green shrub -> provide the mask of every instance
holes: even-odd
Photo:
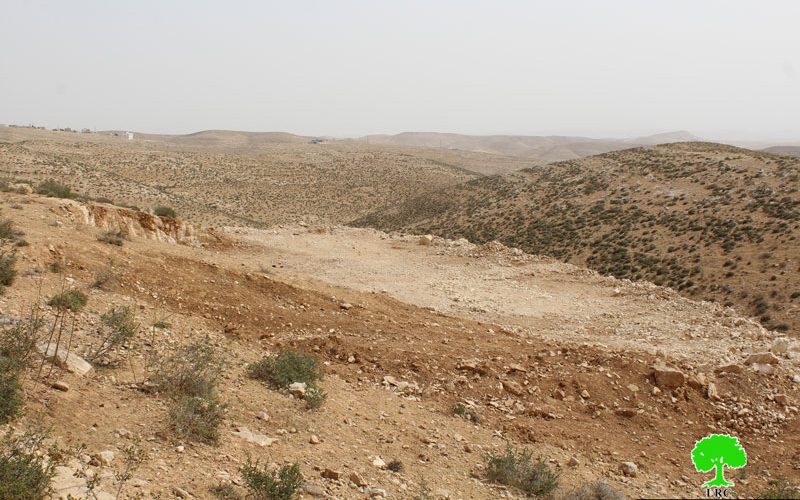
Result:
[[[223,500],[239,500],[241,497],[236,490],[231,484],[219,484],[210,488],[209,487],[209,492],[216,498]]]
[[[764,490],[756,497],[762,499],[800,499],[800,486],[791,484],[786,478],[780,477],[769,481],[769,485],[767,489]]]
[[[19,371],[3,367],[4,361],[0,358],[0,425],[6,424],[15,418],[20,413],[23,403],[22,387],[19,381]]]
[[[81,196],[74,192],[67,186],[49,178],[38,185],[35,190],[36,193],[51,197],[70,199],[76,199]]]
[[[477,413],[472,409],[468,407],[462,403],[456,403],[453,407],[453,414],[460,417],[465,418],[469,420],[474,423],[478,423],[480,419]]]
[[[262,468],[257,462],[253,463],[248,459],[247,463],[239,469],[247,488],[250,492],[250,497],[256,500],[290,500],[301,485],[303,480],[299,465],[295,464],[283,466],[276,471],[270,471],[265,464]]]
[[[173,208],[166,206],[157,206],[153,208],[153,212],[156,216],[163,217],[176,218],[176,212]]]
[[[557,488],[559,479],[559,473],[552,471],[546,463],[538,458],[534,462],[531,451],[523,450],[518,452],[508,443],[504,453],[500,454],[491,453],[485,456],[486,464],[486,479],[496,483],[515,487],[528,494],[539,496],[547,495]]]
[[[82,291],[75,289],[71,289],[55,295],[49,300],[47,304],[57,309],[64,311],[68,310],[77,313],[84,308],[88,300],[87,295]]]
[[[172,429],[176,435],[186,440],[197,441],[209,444],[215,444],[219,438],[219,428],[223,420],[225,405],[221,404],[215,395],[208,395],[203,397],[195,396],[180,397],[171,403],[169,410],[169,418]]]
[[[10,219],[6,219],[0,222],[0,240],[6,240],[15,241],[19,239],[23,234],[22,232],[13,228],[13,223]]]
[[[101,321],[106,328],[104,339],[100,346],[89,355],[89,360],[94,360],[106,354],[115,348],[124,344],[134,338],[139,329],[139,324],[136,322],[134,310],[128,306],[113,307],[101,316]]]
[[[16,277],[17,273],[15,266],[16,264],[16,257],[12,253],[0,251],[0,291],[5,287],[12,285]]]
[[[311,410],[315,410],[321,408],[327,398],[327,394],[322,390],[316,387],[311,386],[307,388],[306,392],[303,398],[306,404],[307,409]]]
[[[388,470],[392,472],[398,473],[402,471],[404,467],[401,461],[397,459],[392,459],[386,466],[387,470]]]
[[[291,383],[299,382],[306,383],[308,387],[314,387],[315,383],[324,376],[319,361],[316,357],[299,352],[292,349],[284,349],[276,357],[266,357],[248,366],[248,374],[252,378],[266,382],[277,388],[284,389]]]
[[[624,500],[626,497],[621,493],[616,490],[604,481],[595,481],[584,485],[571,491],[564,496],[564,500]]]
[[[212,347],[201,342],[183,347],[161,363],[153,377],[153,381],[159,391],[167,394],[176,398],[187,397],[214,397],[216,390],[216,386],[222,370],[222,362]]]
[[[52,480],[57,461],[47,460],[41,456],[41,447],[44,435],[30,432],[14,437],[9,430],[0,447],[0,497],[4,500],[36,500],[45,498],[50,492]]]
[[[126,238],[126,236],[123,232],[119,231],[105,231],[98,237],[98,241],[117,246],[122,246]]]

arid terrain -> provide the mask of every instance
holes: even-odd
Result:
[[[599,139],[583,137],[557,136],[530,136],[496,135],[481,136],[443,133],[409,132],[393,135],[373,135],[363,137],[359,140],[368,144],[378,144],[461,150],[511,156],[523,158],[542,164],[550,162],[576,159],[617,150],[627,149],[638,146],[697,140],[695,136],[685,131],[677,131],[650,136],[626,139]]]
[[[797,335],[800,324],[800,167],[800,162],[795,158],[708,143],[680,143],[613,152],[576,161],[561,162],[500,176],[479,179],[422,196],[355,221],[355,225],[456,238],[464,237],[476,243],[497,240],[530,253],[548,255],[621,278],[647,281],[670,287],[690,297],[736,307],[740,312],[759,317],[765,326]]]
[[[0,127],[0,172],[13,178],[41,181],[52,178],[70,186],[72,190],[87,196],[112,200],[116,203],[147,208],[158,205],[171,205],[182,215],[204,225],[269,225],[306,219],[343,223],[389,204],[399,202],[428,191],[442,188],[489,173],[504,173],[531,165],[523,160],[461,151],[443,152],[427,150],[421,153],[380,146],[369,147],[345,141],[320,144],[277,139],[243,140],[236,134],[205,134],[182,140],[145,135],[132,141],[103,134],[83,134]]]
[[[641,148],[521,170],[520,159],[465,151],[365,145],[352,141],[312,144],[283,135],[201,134],[200,144],[155,137],[131,141],[111,136],[11,129],[0,141],[0,167],[6,179],[0,198],[0,279],[14,269],[0,296],[0,403],[20,405],[0,433],[46,428],[36,454],[55,466],[52,498],[245,498],[252,493],[252,463],[271,471],[299,466],[296,498],[423,499],[526,498],[537,494],[573,499],[593,498],[579,488],[610,488],[603,497],[704,497],[707,475],[696,471],[690,458],[695,441],[713,432],[737,435],[749,455],[746,469],[726,471],[740,497],[763,495],[781,477],[796,485],[800,476],[800,341],[797,337],[797,187],[797,159],[707,143],[687,143]],[[296,386],[263,379],[256,368],[289,352],[318,360],[323,378]],[[558,479],[544,490],[542,476],[523,486],[504,484],[491,474],[507,446],[529,451],[541,474]],[[762,297],[769,310],[755,314],[742,292]],[[152,214],[156,205],[176,208],[177,218]],[[20,382],[17,400],[2,391]]]
[[[692,469],[689,452],[695,440],[711,431],[731,431],[740,436],[751,460],[747,475],[737,476],[737,493],[760,491],[773,476],[796,477],[800,464],[797,411],[799,344],[782,344],[780,336],[720,305],[693,302],[657,286],[620,281],[550,259],[531,256],[496,245],[475,246],[471,243],[386,235],[375,231],[325,226],[298,226],[264,230],[228,227],[222,233],[156,223],[129,210],[38,196],[5,193],[1,212],[24,232],[26,245],[17,250],[19,278],[4,291],[2,317],[23,319],[25,310],[37,304],[46,325],[58,312],[43,302],[66,288],[86,291],[88,303],[74,318],[71,352],[87,357],[102,339],[101,316],[111,306],[133,305],[143,332],[111,352],[85,376],[58,370],[30,370],[25,379],[25,415],[14,426],[40,420],[63,447],[83,445],[82,452],[59,467],[56,483],[61,495],[82,491],[80,474],[99,477],[98,492],[115,492],[127,463],[124,451],[135,445],[146,453],[124,485],[123,496],[212,498],[211,488],[230,483],[232,491],[242,491],[238,469],[252,456],[273,464],[298,463],[306,480],[303,497],[368,498],[417,498],[424,482],[433,498],[518,498],[520,493],[483,480],[484,455],[506,445],[528,446],[561,476],[559,494],[592,480],[603,479],[628,496],[699,496],[703,476]],[[163,360],[182,346],[198,341],[217,350],[225,366],[218,392],[227,405],[216,446],[179,438],[170,430],[169,398],[147,390],[151,356]],[[246,364],[291,345],[324,360],[326,401],[317,411],[304,410],[299,400],[246,377]],[[130,231],[121,247],[97,240],[111,227]],[[458,402],[479,420],[473,422],[452,413]],[[758,359],[768,364],[752,364],[751,354],[774,350]],[[634,462],[637,471],[622,473],[621,462]],[[397,473],[385,468],[394,459],[403,465]]]

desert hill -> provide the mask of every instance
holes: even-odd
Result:
[[[773,146],[762,150],[773,154],[800,157],[800,146]]]
[[[437,189],[475,178],[481,175],[464,167],[474,165],[478,168],[506,171],[527,166],[517,160],[500,158],[496,164],[493,157],[471,153],[414,155],[409,152],[385,147],[367,147],[350,143],[313,144],[301,143],[275,143],[241,152],[222,152],[216,145],[204,151],[149,139],[130,141],[101,134],[79,134],[8,128],[8,142],[0,142],[0,173],[7,178],[40,181],[52,178],[87,196],[145,208],[161,205],[172,206],[182,215],[204,225],[270,225],[306,219],[341,223],[432,189]]]
[[[315,138],[303,136],[282,132],[253,132],[218,130],[207,130],[183,135],[136,133],[135,137],[141,140],[154,142],[162,146],[196,150],[210,150],[220,152],[252,151],[266,148],[274,144],[298,144],[307,143]]]
[[[486,136],[423,132],[407,132],[394,135],[373,135],[363,137],[359,140],[371,144],[386,144],[400,146],[414,146],[432,148],[454,149],[520,157],[541,163],[574,159],[632,147],[638,145],[650,145],[663,143],[698,140],[691,133],[683,131],[678,131],[631,139],[597,139],[584,137],[491,135]]]
[[[691,301],[656,285],[619,280],[549,258],[533,256],[501,245],[397,235],[329,225],[298,225],[262,230],[238,226],[210,232],[184,221],[113,206],[27,194],[21,185],[0,194],[0,209],[7,220],[3,244],[14,247],[16,278],[2,290],[2,356],[20,360],[21,408],[0,430],[49,429],[46,441],[23,441],[39,453],[24,453],[56,462],[53,498],[243,498],[247,493],[249,463],[272,470],[297,464],[296,498],[355,498],[522,499],[530,495],[493,481],[487,454],[502,457],[506,446],[531,450],[540,472],[528,487],[584,499],[601,479],[606,497],[695,497],[708,475],[694,472],[689,456],[696,439],[711,432],[732,432],[739,436],[756,473],[735,477],[737,495],[756,496],[776,477],[794,478],[800,465],[797,405],[800,385],[799,346],[720,305]],[[310,385],[292,388],[263,383],[251,367],[265,356],[271,361],[288,347],[319,360],[324,377],[316,382],[327,396],[311,400]],[[53,344],[54,365],[43,360],[21,332],[35,333],[33,339]],[[110,324],[133,328],[125,338],[109,337]],[[559,475],[556,484],[544,484],[543,473]]]
[[[487,177],[425,195],[396,207],[391,207],[355,221],[355,225],[421,233],[428,232],[450,238],[465,237],[474,242],[497,240],[532,253],[554,256],[565,261],[588,266],[604,274],[635,280],[644,280],[671,287],[692,298],[716,301],[757,317],[768,327],[797,334],[800,325],[800,196],[800,160],[711,143],[680,143],[624,150],[578,160],[556,163],[501,176]]]

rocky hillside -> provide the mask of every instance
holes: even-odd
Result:
[[[354,225],[420,233],[429,232],[450,238],[465,237],[476,242],[496,240],[532,253],[552,256],[621,278],[648,281],[673,288],[690,297],[718,302],[759,318],[767,327],[796,334],[800,328],[800,170],[800,159],[709,143],[680,143],[613,152],[576,161],[561,162],[501,176],[483,178],[432,193],[354,221]]]
[[[795,482],[800,465],[797,400],[800,395],[800,343],[765,329],[719,305],[694,302],[651,284],[630,283],[494,244],[483,245],[324,226],[295,226],[279,232],[230,227],[224,234],[194,230],[195,244],[180,244],[151,230],[152,215],[19,192],[0,192],[3,284],[0,308],[0,460],[0,498],[176,498],[519,499],[549,494],[571,498],[692,497],[711,476],[694,471],[689,456],[696,440],[712,431],[738,435],[752,464],[734,477],[737,495],[779,494],[770,481],[782,477]],[[494,323],[491,309],[515,300],[546,307],[537,311],[507,308],[518,324]],[[187,225],[164,219],[163,234],[186,233]],[[460,305],[443,312],[433,307],[442,296]],[[110,240],[106,232],[131,226],[135,230]],[[721,356],[697,356],[714,344]]]

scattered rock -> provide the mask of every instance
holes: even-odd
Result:
[[[373,460],[372,465],[378,468],[383,469],[387,466],[386,465],[385,461],[381,458],[377,457]]]
[[[700,391],[704,389],[708,383],[706,375],[702,373],[695,374],[693,373],[688,377],[687,384],[692,388]]]
[[[194,497],[190,494],[190,493],[183,489],[179,487],[175,486],[173,489],[174,494],[179,498],[186,499],[190,499]]]
[[[657,386],[663,389],[675,389],[683,386],[686,382],[687,378],[685,374],[679,370],[661,365],[657,365],[653,367],[653,373],[655,380]]]
[[[662,391],[657,387],[654,386],[651,391],[651,392],[653,396],[657,396],[661,394]]]
[[[70,387],[66,382],[60,381],[56,381],[50,386],[53,388],[57,390],[65,392],[69,391]]]
[[[311,483],[305,483],[303,487],[303,492],[313,497],[323,497],[327,496],[325,489],[318,485]]]
[[[572,456],[567,463],[568,466],[573,467],[577,467],[579,464],[580,466],[580,461],[574,456]]]
[[[739,373],[743,370],[739,364],[731,364],[723,365],[715,369],[715,373],[719,374],[726,373]]]
[[[340,308],[344,310],[348,310],[352,309],[353,305],[349,303],[345,302],[344,302],[340,304]]]
[[[753,363],[752,368],[755,372],[766,375],[773,375],[775,372],[775,366],[771,364],[767,364]]]
[[[580,394],[580,396],[584,399],[590,399],[590,395],[588,391],[586,390],[582,390]]]
[[[769,352],[753,353],[745,360],[745,365],[760,364],[766,364],[775,365],[779,363],[779,360],[776,356]]]
[[[514,381],[504,380],[502,382],[502,386],[505,391],[510,393],[516,396],[521,396],[524,394],[524,390],[520,384]]]
[[[715,400],[720,400],[719,395],[716,386],[713,382],[709,382],[707,387],[707,391],[706,394],[708,399]]]
[[[320,440],[318,436],[312,434],[309,439],[309,443],[312,444],[320,444]]]
[[[635,463],[628,461],[620,463],[620,469],[622,473],[626,476],[631,477],[636,477],[638,473],[638,467]]]
[[[103,466],[110,466],[113,462],[115,458],[115,452],[108,450],[106,450],[99,453],[95,456]]]
[[[779,355],[788,353],[790,345],[789,339],[785,337],[780,337],[775,339],[774,339],[770,349],[771,352]]]
[[[343,475],[340,471],[336,471],[329,468],[327,468],[322,471],[321,476],[324,478],[334,480],[339,480],[342,476]]]
[[[37,344],[37,349],[46,359],[50,360],[56,365],[66,370],[79,376],[84,376],[90,373],[93,369],[92,365],[72,352],[68,352],[68,348],[65,342],[59,345],[56,352],[57,345],[53,342],[49,343],[45,341]]]
[[[255,444],[259,446],[264,447],[269,446],[278,440],[261,434],[253,432],[246,427],[240,427],[231,433],[244,440]]]
[[[433,240],[433,236],[429,234],[425,235],[424,235],[419,238],[419,245],[426,246],[430,245],[431,244]]]
[[[368,485],[367,481],[357,472],[352,472],[349,477],[350,481],[354,484],[359,487],[367,487]]]
[[[296,397],[303,398],[305,395],[307,388],[306,383],[300,382],[296,382],[289,384],[288,389],[291,394]]]

